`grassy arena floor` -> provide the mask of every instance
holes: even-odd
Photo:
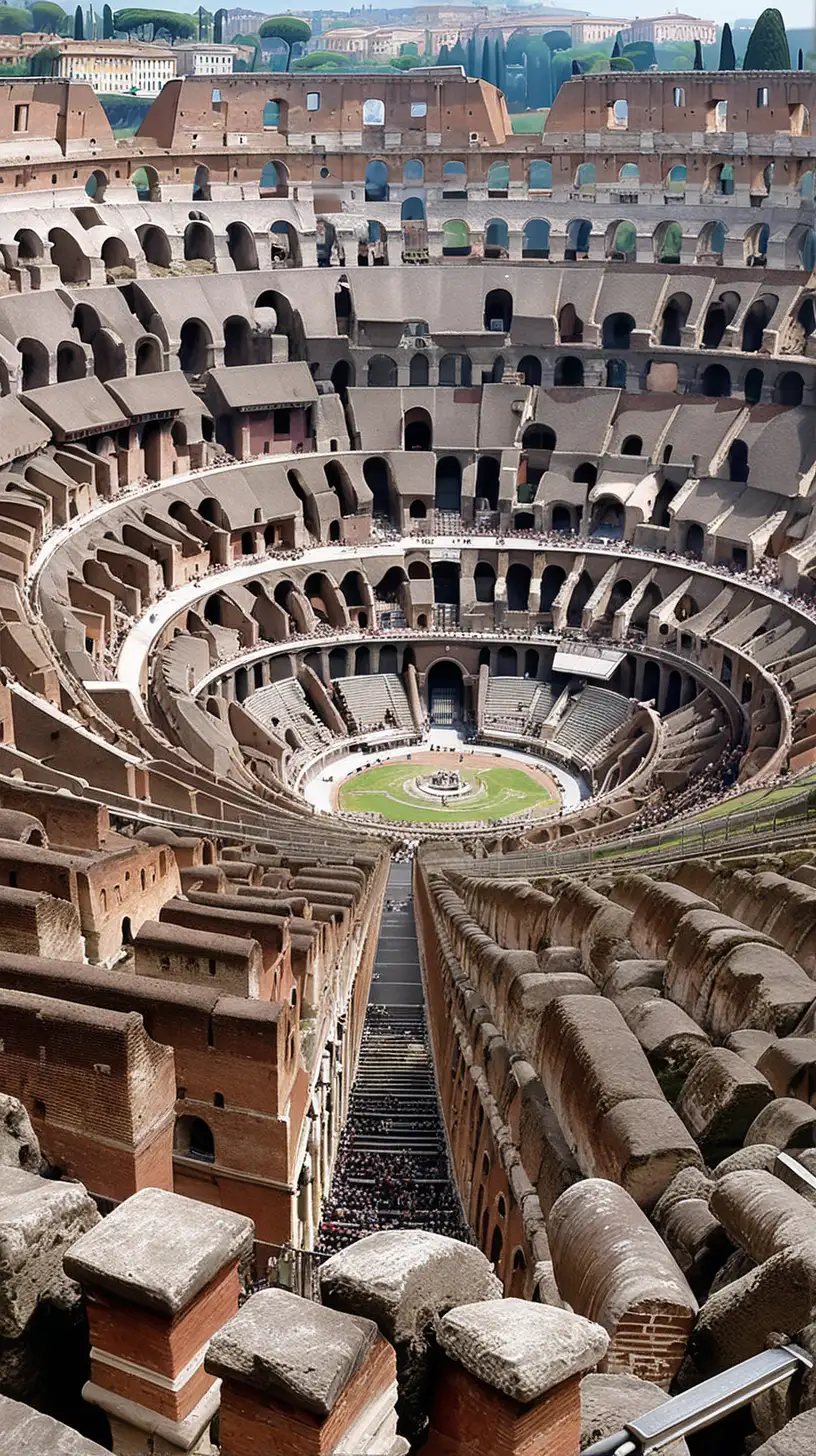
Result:
[[[374,767],[350,778],[339,789],[339,806],[347,812],[380,814],[384,820],[401,822],[452,823],[484,821],[506,818],[534,807],[543,808],[558,803],[557,796],[542,782],[538,782],[522,768],[509,767],[481,768],[477,771],[463,769],[463,776],[469,783],[477,779],[485,785],[487,792],[469,805],[447,809],[436,808],[417,799],[404,786],[416,774],[428,774],[431,770],[428,764],[413,764],[404,760]]]

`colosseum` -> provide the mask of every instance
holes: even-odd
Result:
[[[0,1456],[579,1456],[811,1456],[816,1447],[816,553],[816,84],[809,72],[589,74],[563,84],[541,135],[514,135],[501,92],[450,67],[374,76],[251,74],[170,81],[133,137],[118,140],[88,85],[48,80],[0,82]]]

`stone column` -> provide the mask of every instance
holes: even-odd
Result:
[[[219,1403],[219,1383],[204,1370],[204,1354],[211,1336],[238,1310],[239,1264],[252,1258],[254,1227],[248,1218],[153,1187],[126,1200],[71,1248],[64,1260],[65,1272],[79,1283],[86,1297],[91,1341],[91,1378],[82,1391],[85,1399],[108,1414],[116,1456],[175,1456],[178,1452],[211,1453],[208,1430]]]
[[[397,1390],[395,1353],[370,1320],[340,1313],[282,1290],[268,1289],[254,1294],[211,1341],[205,1360],[206,1371],[221,1380],[220,1456],[249,1456],[256,1452],[285,1452],[287,1456],[406,1456],[408,1444],[397,1435],[395,1402]]]
[[[437,1340],[445,1353],[437,1384],[428,1441],[424,1449],[428,1456],[517,1456],[534,1451],[536,1456],[578,1456],[581,1433],[580,1379],[583,1373],[594,1368],[607,1352],[608,1336],[600,1326],[560,1308],[514,1299],[464,1306],[447,1313],[437,1326]]]
[[[410,1232],[386,1231],[365,1237],[324,1262],[319,1274],[323,1304],[374,1320],[397,1354],[399,1431],[413,1444],[426,1428],[433,1364],[431,1330],[436,1317],[461,1304],[501,1299],[501,1286],[484,1255],[474,1247],[428,1231],[416,1230]]]

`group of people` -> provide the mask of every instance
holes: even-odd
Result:
[[[329,1198],[324,1202],[317,1246],[321,1253],[330,1254],[376,1230],[418,1227],[457,1238],[463,1237],[462,1213],[452,1185],[445,1153],[427,1154],[405,1152],[362,1150],[357,1143],[358,1133],[363,1133],[353,1112],[339,1145]],[[411,1132],[418,1131],[421,1122],[429,1133],[438,1124],[435,1119],[415,1119],[412,1114],[409,1124]],[[382,1114],[383,1136],[394,1136],[394,1117]],[[364,1118],[363,1123],[369,1126],[373,1119]]]

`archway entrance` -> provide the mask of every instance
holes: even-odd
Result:
[[[429,713],[431,724],[438,727],[452,726],[462,720],[464,715],[464,690],[462,670],[457,663],[449,661],[435,663],[428,673],[427,684]]]

